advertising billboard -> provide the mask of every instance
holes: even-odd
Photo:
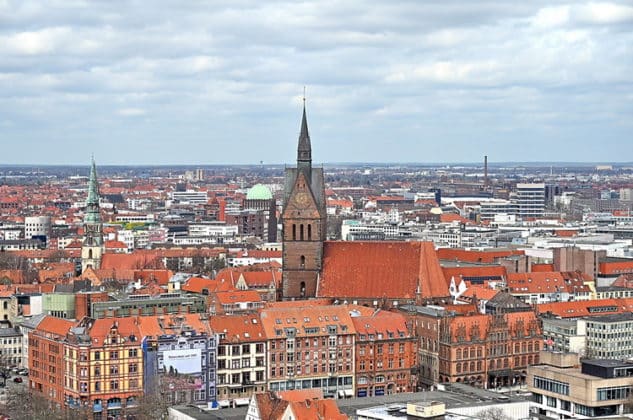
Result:
[[[201,349],[181,349],[177,350],[167,350],[163,351],[163,365],[165,373],[186,374],[200,374],[202,370],[201,355]]]

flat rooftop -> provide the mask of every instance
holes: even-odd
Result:
[[[374,397],[369,397],[342,399],[336,399],[340,411],[350,416],[356,416],[356,410],[396,404],[405,404],[409,402],[437,401],[445,404],[447,410],[462,407],[471,407],[484,406],[496,403],[524,402],[528,399],[519,395],[505,395],[466,385],[453,383],[454,384],[446,384],[446,391],[433,391],[410,393],[403,393]],[[224,408],[213,411],[202,410],[194,406],[175,406],[174,408],[196,420],[241,420],[245,418],[248,406],[233,408]]]
[[[603,367],[611,367],[615,368],[620,367],[633,367],[633,363],[621,360],[603,359],[587,359],[582,361],[583,364],[593,365]]]

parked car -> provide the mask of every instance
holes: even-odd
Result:
[[[23,381],[23,379],[22,378],[18,376],[19,377],[16,377],[12,380],[16,383],[22,383]]]
[[[19,375],[26,376],[28,375],[28,369],[22,369],[17,372]]]

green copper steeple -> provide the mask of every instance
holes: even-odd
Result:
[[[86,203],[84,221],[84,245],[100,245],[103,243],[102,234],[102,227],[100,214],[99,197],[99,192],[96,169],[96,165],[94,159],[92,159],[92,163],[89,181],[88,192]]]
[[[96,164],[93,157],[92,162],[89,181],[89,189],[88,194],[87,203],[96,203],[98,206],[99,200],[99,192],[97,178],[96,168]]]

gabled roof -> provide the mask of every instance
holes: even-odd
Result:
[[[278,332],[285,334],[288,328],[296,328],[296,337],[311,337],[315,334],[308,334],[309,329],[316,328],[319,334],[324,334],[324,329],[331,325],[336,325],[344,329],[350,334],[354,334],[354,327],[347,305],[313,306],[300,306],[302,301],[296,301],[294,306],[290,307],[278,306],[269,307],[261,311],[261,320],[265,333],[268,338],[279,337]]]
[[[352,320],[354,324],[357,334],[375,334],[382,333],[385,338],[388,337],[389,332],[394,334],[394,337],[398,337],[400,332],[401,333],[408,337],[409,335],[405,316],[399,313],[392,312],[388,311],[378,310],[367,316],[352,316]]]
[[[261,302],[261,295],[257,291],[251,290],[237,290],[233,291],[228,291],[216,292],[215,295],[217,299],[220,304],[231,304],[247,302]]]
[[[259,412],[259,418],[274,420],[281,419],[289,404],[289,402],[276,397],[273,392],[264,392],[266,393],[255,394],[254,396]]]
[[[208,293],[220,291],[228,291],[235,290],[233,285],[227,281],[215,279],[215,280],[198,277],[191,277],[185,284],[181,286],[181,290],[188,292],[202,294],[204,289]]]
[[[499,293],[499,290],[488,288],[490,287],[476,286],[471,286],[460,296],[463,298],[467,298],[471,299],[475,297],[479,300],[489,300]]]
[[[16,284],[23,283],[24,281],[24,272],[21,270],[0,270],[0,279],[7,277],[12,283]]]
[[[237,342],[257,342],[265,341],[266,338],[259,314],[246,314],[242,315],[225,315],[213,316],[209,318],[209,325],[213,331],[223,335],[222,340],[232,343]]]
[[[58,336],[59,337],[65,337],[71,328],[75,325],[74,321],[63,319],[51,316],[45,316],[34,330],[37,331]]]
[[[137,323],[140,337],[157,337],[161,335],[180,335],[187,327],[197,332],[202,333],[211,334],[212,331],[207,320],[202,318],[199,314],[184,313],[182,314],[175,314],[155,316],[140,316],[135,318]]]
[[[339,420],[349,419],[347,415],[341,413],[335,401],[330,399],[322,399],[320,400],[307,400],[292,402],[290,402],[290,408],[294,414],[296,420],[312,420],[316,419]]]
[[[507,283],[510,292],[514,294],[538,294],[559,293],[566,292],[571,294],[580,293],[589,293],[590,289],[584,282],[591,281],[590,277],[579,272],[532,272],[530,273],[514,273],[508,274]]]
[[[142,252],[136,252],[131,254],[115,253],[105,253],[102,257],[100,269],[128,269],[157,268],[164,268],[162,262],[159,258],[157,253],[153,254]]]
[[[386,242],[374,241],[368,242],[358,241],[348,242],[338,241],[336,242],[325,242],[323,254],[323,268],[317,291],[318,296],[340,298],[363,298],[416,299],[418,293],[421,298],[449,297],[448,285],[438,261],[433,242]]]

